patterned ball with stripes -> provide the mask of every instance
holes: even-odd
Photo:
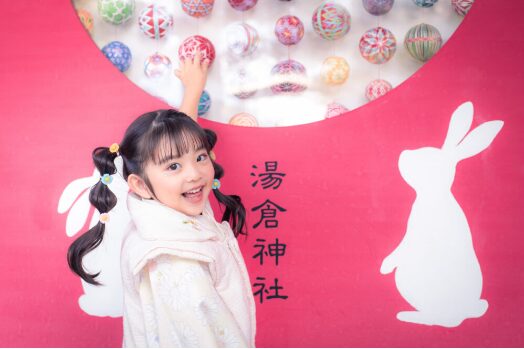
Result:
[[[252,54],[256,49],[258,45],[259,41],[259,36],[257,30],[252,26],[246,23],[240,22],[238,23],[234,23],[227,26],[225,31],[227,44],[229,50],[234,54],[240,56],[248,56]]]
[[[165,36],[168,30],[172,27],[173,23],[173,18],[166,8],[162,6],[151,4],[143,9],[140,15],[138,20],[141,31],[149,37],[155,39],[159,39]]]
[[[412,57],[422,62],[426,62],[441,48],[443,40],[440,33],[437,28],[429,24],[421,23],[411,28],[406,34],[404,41],[404,46]]]
[[[359,49],[362,56],[364,58],[371,63],[376,64],[382,64],[390,60],[396,52],[396,39],[392,32],[385,28],[379,26],[366,31],[359,41]]]
[[[329,40],[334,40],[339,39],[346,35],[350,29],[351,23],[351,18],[349,13],[346,8],[339,4],[331,1],[325,1],[315,9],[312,18],[313,30],[323,38]]]
[[[189,15],[196,18],[204,17],[209,15],[212,11],[214,4],[214,0],[181,0],[181,5],[183,10]]]

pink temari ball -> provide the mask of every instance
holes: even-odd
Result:
[[[253,115],[243,112],[237,114],[230,118],[229,123],[229,124],[238,126],[253,127],[257,127],[258,125],[258,121]]]
[[[324,1],[314,12],[312,18],[312,23],[314,31],[323,38],[329,40],[334,40],[339,39],[346,35],[350,29],[351,18],[349,12],[342,5],[329,1]]]
[[[304,91],[307,87],[307,79],[305,67],[299,62],[290,59],[277,63],[272,69],[271,73],[272,77],[271,89],[275,94],[286,93],[294,93]]]
[[[215,58],[215,50],[213,45],[210,40],[202,36],[195,35],[189,37],[183,41],[179,47],[178,54],[181,60],[188,58],[193,59],[197,51],[200,51],[202,55],[202,59],[210,59],[210,65],[212,64]]]
[[[204,17],[210,14],[213,8],[214,4],[214,0],[181,0],[181,5],[183,10],[189,15],[197,18]]]
[[[383,96],[384,95],[392,89],[392,85],[388,82],[384,80],[380,79],[378,79],[370,82],[366,87],[365,93],[366,97],[369,101],[372,101],[379,97]]]
[[[302,22],[297,16],[288,15],[279,18],[275,25],[275,34],[280,42],[285,45],[288,46],[297,44],[303,37],[304,33],[304,26]]]
[[[241,11],[246,11],[250,9],[256,5],[257,4],[257,0],[228,0],[229,4],[236,10]]]
[[[173,24],[173,19],[171,15],[164,7],[152,4],[143,9],[139,17],[139,25],[142,32],[151,38],[158,39],[165,36],[168,30]]]
[[[369,30],[361,37],[359,44],[359,49],[362,56],[368,61],[374,64],[381,64],[390,60],[396,52],[396,39],[392,32],[385,28],[381,27],[377,27]]]
[[[346,112],[350,110],[346,108],[346,107],[338,103],[333,102],[329,104],[328,104],[326,113],[325,118],[331,118],[337,116]]]
[[[464,16],[467,14],[474,2],[474,0],[451,0],[451,2],[452,6],[456,13],[460,15],[460,16]]]

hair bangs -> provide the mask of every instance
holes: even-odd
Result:
[[[173,159],[177,158],[192,151],[196,151],[202,149],[208,150],[208,144],[204,131],[195,123],[191,120],[179,119],[164,120],[162,127],[153,127],[149,135],[144,139],[145,143],[143,148],[145,157],[144,162],[152,161],[154,164],[159,165]]]

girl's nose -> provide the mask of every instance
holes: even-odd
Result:
[[[188,165],[186,168],[186,179],[189,181],[196,181],[200,179],[201,179],[202,176],[196,165]]]

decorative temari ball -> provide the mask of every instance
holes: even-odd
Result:
[[[334,102],[333,102],[329,104],[328,104],[326,113],[325,118],[331,118],[337,116],[346,112],[350,110],[346,108],[346,107],[338,103]]]
[[[381,27],[375,27],[365,32],[361,38],[359,44],[359,49],[362,56],[368,61],[374,64],[381,64],[390,60],[396,52],[396,39],[392,32],[385,28]]]
[[[130,67],[132,57],[130,49],[126,45],[121,42],[117,41],[113,41],[103,47],[102,50],[103,54],[122,72],[124,72]]]
[[[146,59],[144,65],[144,72],[147,77],[153,79],[157,79],[166,77],[170,74],[172,67],[171,61],[168,57],[157,52]]]
[[[411,28],[406,34],[404,41],[404,45],[412,57],[420,61],[425,62],[431,58],[440,48],[442,44],[442,38],[438,29],[431,25],[422,23]]]
[[[228,0],[229,4],[236,10],[241,11],[246,11],[252,8],[257,4],[257,0]]]
[[[250,25],[246,23],[234,23],[226,27],[226,39],[229,50],[233,53],[239,56],[247,56],[253,53],[256,49],[258,45],[259,41],[259,37],[258,33],[255,28]]]
[[[323,80],[326,84],[331,85],[338,85],[342,84],[347,80],[349,76],[350,68],[346,60],[342,57],[332,56],[325,59],[322,65],[321,74]]]
[[[213,45],[210,40],[202,36],[196,35],[189,37],[183,41],[179,47],[178,54],[181,60],[188,58],[193,59],[197,50],[201,52],[203,61],[205,59],[209,59],[211,66],[215,58],[215,50]]]
[[[272,68],[271,75],[272,76],[270,89],[276,94],[285,93],[295,93],[303,91],[307,88],[307,76],[305,67],[297,61],[289,59],[278,63]]]
[[[77,14],[82,24],[91,35],[92,32],[94,23],[93,18],[90,12],[84,9],[78,9]]]
[[[439,0],[413,0],[416,5],[418,6],[428,8],[426,7],[431,7]]]
[[[135,0],[98,0],[97,6],[99,15],[106,21],[115,24],[119,24],[123,23],[129,19],[132,15],[134,11],[135,7]]]
[[[373,15],[379,16],[384,14],[390,11],[394,3],[394,0],[362,0],[364,8],[366,9],[366,11]]]
[[[290,15],[286,15],[278,19],[275,25],[275,34],[280,42],[285,45],[288,46],[297,44],[303,37],[304,33],[304,26],[302,22],[298,17]]]
[[[170,14],[165,7],[153,4],[144,8],[141,13],[138,21],[141,31],[149,37],[155,39],[159,39],[165,36],[168,30],[173,24],[173,18]]]
[[[378,79],[370,82],[366,87],[365,92],[366,98],[370,101],[375,100],[375,99],[384,95],[392,89],[392,85],[388,82],[386,80]]]
[[[208,92],[204,90],[201,95],[198,106],[198,116],[201,116],[208,112],[211,106],[211,100],[210,96]]]
[[[256,81],[245,69],[241,68],[236,74],[232,74],[227,77],[226,87],[229,93],[233,94],[236,97],[242,99],[246,99],[256,94],[258,87]]]
[[[193,17],[199,18],[200,17],[204,17],[210,14],[213,8],[214,4],[214,0],[181,0],[181,5],[183,10],[189,15]]]
[[[238,126],[253,127],[257,127],[258,125],[258,121],[253,115],[243,112],[237,114],[230,118],[229,123],[229,124]]]
[[[334,40],[339,39],[349,32],[351,19],[349,12],[343,6],[331,1],[324,1],[314,12],[312,18],[312,23],[314,31],[323,38],[329,40]]]
[[[464,16],[467,14],[474,2],[474,0],[451,0],[451,2],[452,6],[456,13],[460,15],[460,16]]]

